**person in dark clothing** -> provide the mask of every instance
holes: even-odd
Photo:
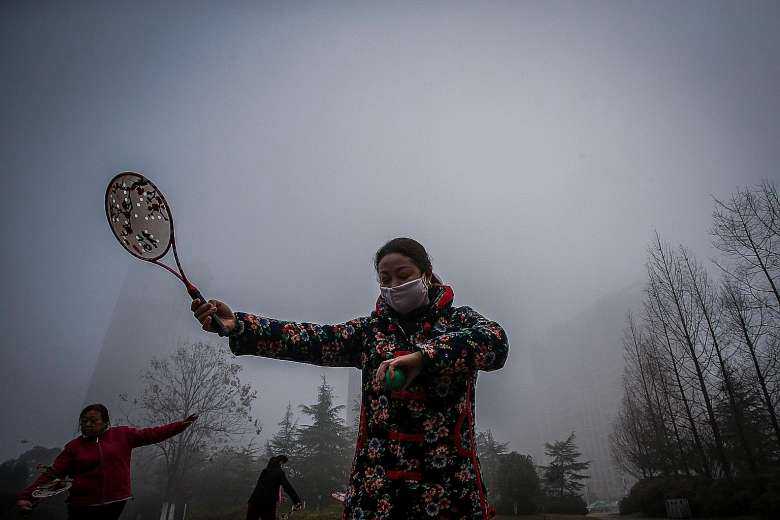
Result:
[[[247,520],[276,520],[276,511],[281,486],[293,502],[293,510],[298,510],[302,508],[302,503],[298,495],[287,479],[282,469],[281,465],[288,462],[288,458],[283,455],[271,457],[265,469],[261,472],[254,490],[248,501]]]

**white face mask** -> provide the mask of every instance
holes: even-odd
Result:
[[[428,290],[428,283],[422,276],[419,278],[395,287],[380,287],[381,294],[390,307],[400,314],[404,315],[420,307],[429,303]]]

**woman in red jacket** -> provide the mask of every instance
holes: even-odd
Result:
[[[114,520],[119,518],[126,503],[132,497],[130,467],[132,448],[158,443],[182,432],[198,418],[194,414],[181,421],[157,427],[139,429],[125,426],[111,427],[107,408],[101,404],[93,404],[84,408],[79,417],[81,436],[69,442],[55,460],[50,470],[38,477],[33,483],[18,494],[17,506],[23,510],[30,510],[33,506],[32,491],[54,479],[69,476],[74,479],[67,499],[69,520],[85,520],[89,519]]]

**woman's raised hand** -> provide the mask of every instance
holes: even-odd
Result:
[[[226,333],[230,333],[236,328],[236,319],[231,309],[223,302],[216,300],[210,300],[204,303],[200,298],[192,301],[191,309],[196,319],[201,323],[202,329],[208,332],[217,332],[212,323],[212,317],[215,313],[223,323]]]

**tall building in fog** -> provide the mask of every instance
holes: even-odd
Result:
[[[590,460],[589,480],[585,481],[590,497],[613,498],[621,497],[625,490],[624,479],[611,462],[609,439],[613,419],[619,409],[622,392],[621,385],[623,363],[621,342],[626,313],[641,301],[641,287],[637,285],[602,299],[581,314],[548,330],[538,332],[524,343],[513,343],[510,355],[515,379],[505,383],[503,395],[512,396],[512,413],[505,416],[498,429],[502,435],[499,440],[510,441],[512,449],[531,454],[537,464],[545,465],[544,443],[565,439],[573,430],[583,460]]]
[[[102,402],[118,415],[121,408],[118,397],[121,392],[136,396],[142,389],[141,373],[147,369],[152,358],[163,358],[175,350],[180,343],[204,339],[189,309],[190,300],[182,284],[167,272],[150,264],[127,260],[130,264],[120,291],[85,398],[85,402]],[[200,276],[205,270],[198,269],[200,285],[208,283],[207,277]]]
[[[126,273],[85,398],[85,403],[100,402],[107,405],[116,421],[121,421],[128,405],[119,399],[119,395],[139,396],[143,390],[141,375],[149,366],[153,358],[166,358],[180,345],[196,342],[207,342],[227,351],[227,340],[202,331],[190,312],[190,300],[182,284],[171,275],[158,267],[145,263],[132,261]],[[337,404],[348,404],[347,397],[350,391],[349,368],[328,368],[251,356],[241,356],[234,361],[242,366],[241,381],[252,385],[259,395],[253,405],[253,416],[261,420],[263,428],[260,438],[251,441],[259,444],[275,433],[288,403],[292,405],[294,412],[304,424],[308,418],[300,416],[300,405],[314,403],[323,374],[334,389]],[[219,297],[219,283],[212,280],[205,266],[189,261],[185,267],[195,283],[202,289],[206,297]],[[345,405],[345,414],[351,414],[350,407]],[[358,396],[360,387],[358,370],[358,376]],[[256,309],[245,309],[251,313]]]

